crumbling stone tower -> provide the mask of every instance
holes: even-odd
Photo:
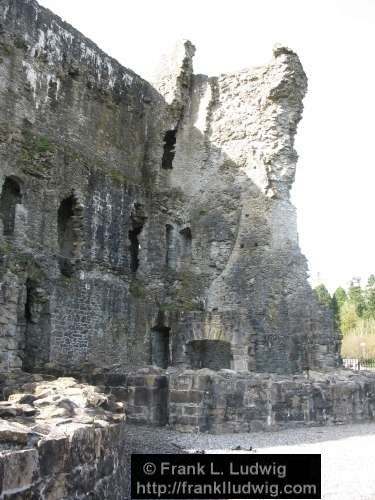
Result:
[[[285,47],[275,48],[272,61],[266,66],[211,78],[193,73],[194,48],[189,41],[178,45],[172,57],[165,59],[153,87],[100,51],[94,44],[32,0],[2,1],[0,6],[1,32],[0,214],[1,250],[0,273],[1,371],[32,370],[91,373],[92,369],[120,373],[148,365],[185,368],[221,367],[259,372],[294,373],[309,369],[329,369],[339,365],[339,340],[328,313],[319,307],[306,280],[306,263],[298,247],[295,210],[289,199],[297,158],[293,144],[307,82],[297,55]]]

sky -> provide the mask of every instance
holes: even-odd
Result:
[[[339,285],[346,286],[352,277],[361,277],[364,283],[371,273],[375,273],[375,252],[374,209],[375,173],[373,156],[375,105],[375,0],[220,0],[190,0],[186,2],[170,0],[39,0],[40,4],[49,8],[90,38],[111,56],[146,79],[150,79],[162,54],[166,52],[180,39],[190,39],[197,47],[194,63],[195,73],[215,75],[267,63],[271,59],[273,44],[280,43],[287,45],[298,53],[308,77],[309,85],[303,117],[298,129],[295,147],[299,155],[295,185],[292,191],[292,200],[297,208],[300,247],[308,260],[312,284],[323,281],[332,292]]]

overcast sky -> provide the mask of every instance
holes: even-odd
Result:
[[[303,253],[307,256],[313,280],[320,272],[321,279],[332,289],[339,285],[344,285],[355,275],[365,279],[371,273],[375,273],[374,198],[375,180],[373,150],[375,129],[374,125],[375,111],[375,0],[190,0],[186,2],[170,0],[40,0],[40,4],[49,8],[73,25],[128,68],[149,80],[161,55],[179,39],[188,38],[196,45],[195,72],[213,75],[266,63],[270,60],[274,43],[287,44],[298,53],[309,79],[309,88],[302,121],[299,126],[296,142],[299,160],[292,198],[297,207],[300,242]]]

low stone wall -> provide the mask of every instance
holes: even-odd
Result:
[[[127,419],[129,423],[137,423],[161,426],[168,424],[168,377],[163,374],[149,372],[147,369],[129,375],[126,379],[126,390],[125,395]],[[117,392],[113,388],[112,390],[117,396],[121,395],[121,391]]]
[[[147,423],[157,425],[167,420],[171,428],[186,432],[247,432],[261,430],[274,430],[287,427],[349,423],[372,420],[375,414],[375,374],[364,372],[360,374],[344,369],[328,373],[312,372],[308,375],[283,376],[221,370],[217,372],[206,369],[178,371],[156,375],[146,375],[146,370],[130,377],[131,384],[137,381],[137,387],[131,386],[127,389],[127,418],[132,422]],[[158,398],[158,384],[163,385],[163,414],[161,419],[158,415],[158,407],[155,402]],[[168,390],[168,401],[164,400]]]

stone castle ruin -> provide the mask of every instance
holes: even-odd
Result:
[[[16,381],[37,375],[40,380],[73,376],[84,383],[99,385],[125,405],[127,422],[163,425],[186,431],[245,431],[318,423],[349,422],[373,417],[375,401],[375,378],[341,369],[340,338],[329,312],[319,305],[307,281],[307,265],[298,245],[295,209],[289,199],[297,161],[294,140],[308,83],[297,54],[285,47],[276,47],[269,65],[215,77],[193,74],[194,45],[187,41],[178,45],[172,55],[164,59],[152,85],[102,52],[95,44],[33,0],[0,0],[0,368],[4,400],[14,389],[21,390]],[[118,435],[121,423],[112,423],[106,432]],[[99,498],[121,498],[103,492]]]

